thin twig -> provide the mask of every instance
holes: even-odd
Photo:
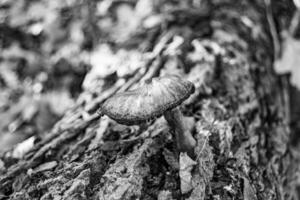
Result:
[[[274,53],[273,57],[274,61],[277,60],[280,56],[281,51],[280,48],[281,48],[279,38],[276,27],[273,16],[272,6],[271,4],[271,0],[264,0],[266,8],[266,12],[267,20],[269,25],[270,31],[272,38],[273,45],[274,49]]]
[[[300,21],[300,10],[297,9],[295,12],[291,21],[291,23],[289,27],[289,32],[291,36],[295,36],[297,28],[298,28]]]

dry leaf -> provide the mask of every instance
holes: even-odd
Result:
[[[298,9],[300,10],[300,0],[293,0],[295,5],[297,8]]]
[[[29,138],[18,144],[14,149],[12,153],[12,157],[17,158],[21,158],[28,152],[32,149],[34,145],[35,137],[33,136]]]
[[[157,199],[160,200],[173,200],[172,195],[173,194],[169,191],[167,190],[163,190],[159,192]]]
[[[181,184],[181,190],[182,194],[186,194],[187,193],[193,189],[192,180],[192,176],[191,172],[196,164],[198,163],[196,162],[189,157],[186,153],[180,153],[180,169],[179,173]]]
[[[243,177],[244,183],[243,193],[244,197],[245,200],[257,200],[256,191],[255,191],[247,178]]]
[[[279,74],[291,73],[291,83],[299,89],[300,89],[300,56],[299,58],[300,52],[300,40],[298,40],[294,38],[287,33],[286,33],[284,37],[283,52],[282,57],[276,61],[275,62],[275,71]]]

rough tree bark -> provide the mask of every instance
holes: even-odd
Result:
[[[148,52],[154,52],[154,56],[144,62],[144,66],[123,84],[118,82],[83,105],[81,101],[60,120],[44,140],[38,142],[34,148],[24,159],[9,167],[0,178],[0,199],[100,199],[106,200],[137,199],[244,199],[248,200],[283,199],[295,199],[294,174],[297,168],[297,164],[289,148],[289,133],[286,94],[286,88],[275,75],[272,69],[273,49],[263,1],[228,1],[203,1],[200,7],[193,5],[169,11],[165,25],[148,32],[143,42]],[[138,83],[171,69],[174,65],[184,72],[183,77],[192,81],[196,86],[196,92],[181,108],[184,114],[196,122],[193,136],[197,139],[196,156],[196,164],[192,172],[192,190],[186,194],[181,194],[179,173],[180,167],[178,154],[174,147],[174,140],[164,120],[159,118],[146,126],[134,127],[121,126],[106,118],[100,118],[94,112],[104,100],[116,92],[127,90]],[[175,55],[170,54],[168,48],[176,39],[182,38],[183,42],[178,48]]]

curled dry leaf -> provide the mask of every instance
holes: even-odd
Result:
[[[198,163],[193,160],[185,153],[180,153],[180,159],[179,161],[180,165],[180,169],[179,173],[181,184],[181,190],[182,194],[186,194],[187,193],[193,189],[192,180],[192,175],[191,173],[194,167],[194,166]]]
[[[299,58],[300,52],[300,40],[297,40],[287,33],[285,33],[284,37],[283,52],[282,57],[276,61],[275,62],[275,71],[279,74],[291,73],[291,83],[299,89],[300,89],[300,56]]]

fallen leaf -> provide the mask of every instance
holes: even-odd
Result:
[[[300,0],[293,0],[295,5],[297,8],[298,9],[300,10]]]
[[[196,164],[198,163],[196,162],[189,157],[186,153],[180,153],[180,159],[179,161],[180,165],[180,169],[179,173],[181,184],[181,190],[182,194],[186,194],[187,193],[193,189],[192,180],[192,176],[191,172]]]
[[[169,191],[167,190],[163,190],[159,192],[157,199],[160,200],[173,200],[172,195],[173,194]]]
[[[35,137],[33,136],[29,138],[18,144],[14,149],[12,153],[12,157],[17,158],[23,158],[24,155],[32,149],[34,145]]]
[[[244,189],[243,187],[244,193],[243,191],[244,199],[247,200],[257,200],[256,192],[251,185],[248,179],[244,177],[243,179],[244,181]]]
[[[299,89],[300,89],[300,56],[299,58],[300,52],[300,40],[297,40],[287,33],[285,33],[284,38],[283,49],[283,53],[281,58],[275,61],[275,71],[279,74],[291,73],[291,83]]]

